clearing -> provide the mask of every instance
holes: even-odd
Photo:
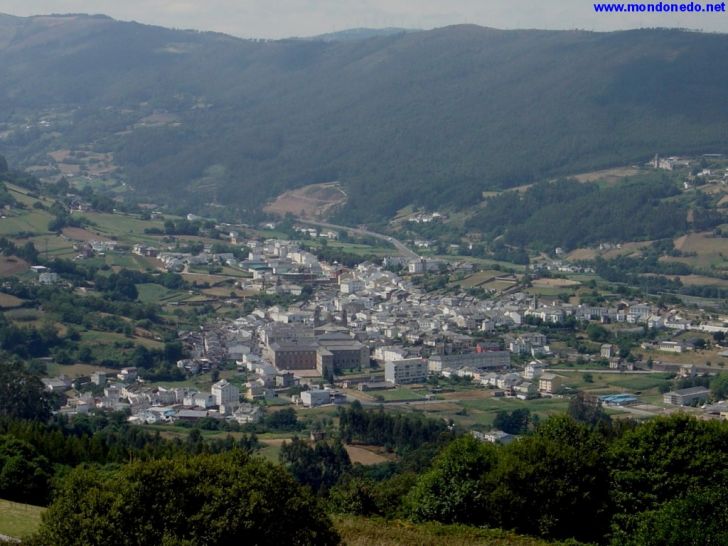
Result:
[[[14,276],[23,273],[29,269],[29,264],[22,259],[12,256],[0,256],[0,276]]]
[[[392,456],[388,457],[379,452],[383,449],[376,446],[370,446],[346,445],[345,448],[349,456],[352,463],[358,463],[364,465],[372,465],[389,462],[394,458]]]
[[[35,532],[40,525],[41,519],[41,515],[45,510],[45,508],[27,504],[23,504],[4,500],[0,500],[0,534],[16,538],[21,538],[29,535]]]
[[[273,202],[265,206],[264,211],[284,216],[288,213],[305,218],[321,219],[334,209],[347,201],[348,197],[338,182],[328,182],[330,183],[314,184],[286,192],[277,197]]]

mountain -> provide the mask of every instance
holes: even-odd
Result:
[[[45,163],[51,150],[88,148],[111,153],[130,184],[142,195],[182,204],[222,201],[250,210],[288,189],[313,183],[340,181],[350,198],[340,215],[342,221],[354,222],[387,217],[406,204],[461,207],[477,203],[483,190],[510,187],[546,177],[643,160],[657,153],[725,152],[728,138],[728,36],[672,30],[643,30],[608,33],[528,30],[505,31],[474,26],[460,26],[352,40],[304,40],[250,41],[213,33],[174,30],[117,21],[101,16],[72,15],[23,18],[0,16],[0,66],[4,67],[0,95],[0,152],[24,167]]]
[[[308,40],[330,42],[359,40],[377,37],[401,34],[408,32],[417,32],[415,30],[393,27],[388,27],[379,29],[375,28],[359,28],[351,29],[318,35],[311,38],[304,38]]]

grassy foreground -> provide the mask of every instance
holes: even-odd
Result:
[[[552,544],[535,538],[525,537],[501,530],[483,529],[459,525],[446,525],[434,523],[417,524],[401,521],[390,521],[379,518],[368,518],[349,516],[335,516],[333,521],[346,546],[460,546],[465,544],[471,546],[545,546]]]
[[[6,535],[11,537],[20,538],[31,534],[36,531],[40,524],[41,520],[41,515],[45,509],[41,507],[2,500],[0,500],[0,534]]]
[[[464,544],[471,546],[547,546],[552,544],[535,538],[525,537],[501,530],[482,529],[460,525],[446,525],[434,523],[417,524],[403,521],[391,521],[378,518],[368,518],[352,516],[334,516],[333,521],[346,546],[460,546]],[[0,534],[18,538],[30,535],[38,529],[44,508],[30,505],[0,500]]]

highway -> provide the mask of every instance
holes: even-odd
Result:
[[[342,230],[362,236],[369,236],[387,242],[395,247],[401,255],[407,259],[418,259],[419,255],[414,252],[407,247],[400,241],[393,237],[370,231],[359,228],[338,225],[322,222],[308,220],[296,219],[298,223],[333,229],[338,230]]]

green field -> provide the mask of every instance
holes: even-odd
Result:
[[[10,216],[0,219],[0,235],[12,235],[21,232],[44,233],[48,233],[48,225],[53,216],[44,211],[33,209],[27,212],[23,212],[16,216]]]
[[[83,215],[95,224],[96,229],[105,234],[118,236],[120,240],[124,239],[129,240],[139,240],[145,238],[144,229],[154,227],[162,229],[164,224],[159,221],[152,221],[142,220],[136,217],[117,214],[90,212]]]
[[[422,400],[424,396],[408,388],[395,388],[397,389],[392,389],[377,391],[374,393],[370,393],[376,400],[379,397],[385,401],[393,401]]]
[[[21,538],[29,535],[35,532],[39,527],[41,520],[41,515],[45,508],[2,500],[0,500],[0,534],[17,538]]]

